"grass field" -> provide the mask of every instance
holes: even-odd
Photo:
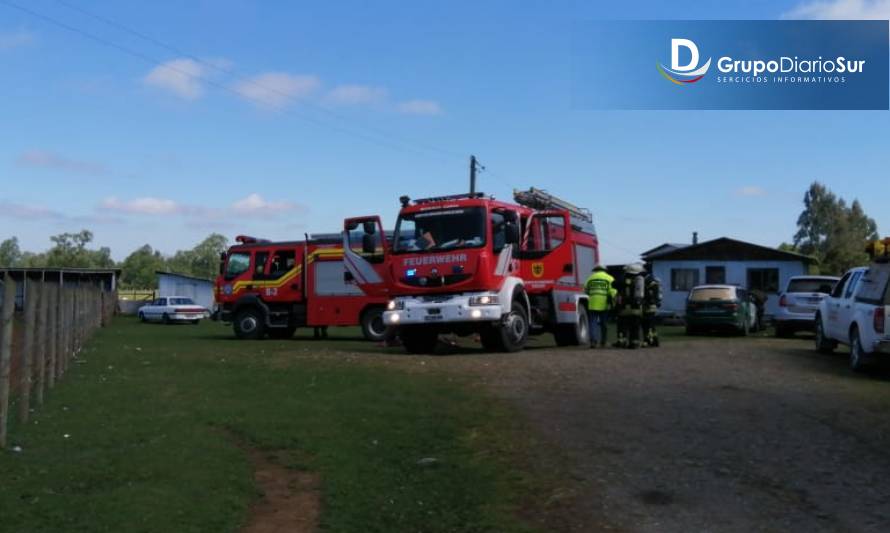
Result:
[[[523,531],[517,516],[537,482],[514,464],[524,451],[512,439],[521,431],[511,412],[459,384],[430,375],[414,375],[362,363],[367,356],[317,357],[320,351],[344,349],[370,353],[381,349],[356,339],[356,330],[333,330],[330,341],[235,341],[229,330],[213,322],[195,326],[146,325],[120,317],[96,337],[27,427],[11,426],[12,444],[23,450],[0,452],[0,531],[62,531],[237,531],[246,519],[249,505],[259,497],[243,446],[292,452],[289,467],[314,471],[321,476],[321,527],[330,531]],[[418,465],[419,459],[437,458],[432,466]]]

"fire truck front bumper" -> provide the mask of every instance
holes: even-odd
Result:
[[[388,326],[466,322],[473,323],[492,322],[500,320],[503,313],[496,293],[481,292],[452,295],[432,295],[413,297],[398,297],[390,302],[384,314],[384,323]]]

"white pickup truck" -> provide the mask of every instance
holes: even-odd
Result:
[[[819,351],[830,353],[840,344],[848,345],[850,349],[850,365],[853,370],[861,370],[871,362],[876,354],[890,354],[890,329],[886,326],[890,318],[890,262],[880,262],[867,267],[854,268],[845,274],[835,287],[831,295],[822,300],[816,316],[816,346]]]

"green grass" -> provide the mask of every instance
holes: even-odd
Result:
[[[540,486],[514,462],[524,454],[516,438],[516,417],[496,402],[441,376],[410,374],[362,361],[368,356],[319,356],[320,351],[345,349],[379,353],[382,349],[355,339],[355,329],[331,330],[334,338],[326,341],[233,341],[230,330],[212,322],[196,326],[145,325],[119,317],[112,327],[100,332],[27,426],[12,424],[10,446],[22,446],[22,452],[0,451],[0,531],[236,532],[246,519],[248,506],[258,497],[249,462],[239,443],[263,449],[291,450],[292,467],[316,471],[322,479],[322,529],[332,531],[523,531],[517,512]],[[437,464],[425,467],[416,464],[423,457],[436,457]]]

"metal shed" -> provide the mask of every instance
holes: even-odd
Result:
[[[158,280],[158,297],[182,296],[193,299],[196,303],[209,309],[213,309],[214,305],[214,282],[211,280],[170,272],[157,272]]]

